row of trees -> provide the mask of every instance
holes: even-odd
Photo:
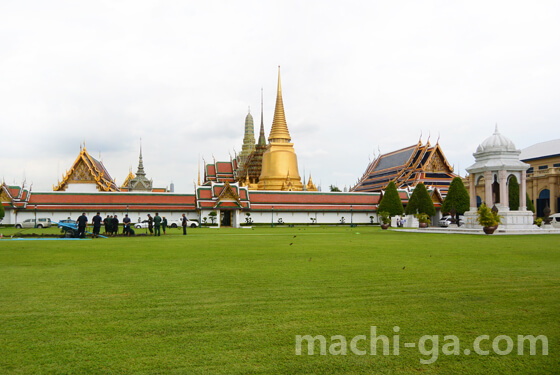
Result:
[[[402,215],[403,211],[406,215],[423,214],[430,216],[434,216],[436,212],[433,202],[424,184],[420,182],[414,190],[405,210],[394,182],[390,182],[386,189],[378,208],[378,212],[388,212],[391,216]],[[461,215],[470,209],[470,200],[469,195],[460,177],[455,177],[451,183],[448,192],[441,209],[442,213],[450,213],[454,209],[457,215]],[[509,202],[511,210],[519,210],[519,185],[515,176],[512,176],[509,183]],[[527,194],[527,208],[535,213],[535,208]]]

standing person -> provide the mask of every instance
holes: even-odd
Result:
[[[149,213],[148,215],[148,228],[151,235],[153,234],[153,219]]]
[[[105,229],[105,235],[108,235],[109,233],[109,215],[107,215],[107,216],[103,221],[103,222]]]
[[[115,216],[114,214],[113,221],[113,232],[117,235],[118,235],[119,225],[119,221],[116,214]]]
[[[166,234],[166,230],[167,224],[168,223],[166,218],[167,217],[163,216],[162,224],[162,228],[164,235]]]
[[[78,237],[80,238],[84,238],[85,236],[85,231],[88,220],[84,212],[76,221],[76,223],[78,226]]]
[[[131,220],[128,216],[128,214],[125,214],[125,216],[123,219],[123,234],[125,235],[129,235],[130,233],[130,224]]]
[[[183,231],[183,235],[187,235],[187,219],[185,215],[186,214],[182,214],[182,223]]]
[[[109,235],[112,235],[113,233],[113,217],[112,215],[108,217],[108,231]]]
[[[155,236],[160,236],[161,233],[160,229],[162,218],[160,217],[158,212],[157,211],[154,218],[155,230]]]
[[[92,237],[94,238],[98,238],[101,226],[102,221],[102,217],[100,216],[100,212],[96,212],[98,213],[92,218],[93,228],[93,233]]]

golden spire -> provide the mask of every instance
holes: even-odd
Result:
[[[198,185],[196,186],[200,186],[201,185],[200,172],[200,156],[199,154],[198,167]]]
[[[269,142],[281,142],[285,143],[291,141],[291,139],[286,122],[284,109],[283,105],[281,85],[280,72],[280,67],[279,65],[278,76],[278,81],[277,98],[276,102],[274,118],[271,130],[269,137]]]

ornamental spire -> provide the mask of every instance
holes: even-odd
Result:
[[[285,114],[283,105],[281,85],[280,70],[280,65],[278,68],[278,82],[277,97],[274,118],[271,130],[269,137],[269,142],[290,142],[291,138],[288,129],[285,117]]]
[[[265,146],[266,146],[266,138],[264,129],[263,112],[263,90],[261,87],[261,118],[260,133],[258,141],[258,145]]]
[[[138,169],[136,175],[139,176],[146,176],[143,165],[142,150],[141,139],[140,140],[140,149],[139,160]]]

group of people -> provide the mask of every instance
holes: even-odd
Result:
[[[148,216],[148,229],[151,235],[157,236],[161,236],[161,230],[165,236],[168,223],[166,216],[160,217],[158,211],[153,218],[149,213]],[[183,235],[187,235],[187,227],[188,221],[185,214],[182,214],[181,220],[183,231]]]
[[[167,224],[168,222],[164,215],[162,219],[157,211],[154,217],[152,217],[149,213],[148,216],[148,227],[150,234],[150,235],[154,235],[154,228],[155,230],[155,236],[159,236],[161,235],[161,231],[162,229],[165,236],[166,232]]]
[[[104,219],[100,216],[100,212],[99,212],[92,218],[93,232],[93,238],[98,238],[102,223],[105,228],[105,235],[119,235],[119,220],[117,215],[108,215]],[[162,218],[157,211],[154,217],[148,214],[148,227],[150,235],[161,236],[161,230],[165,236],[168,222],[164,215]],[[85,232],[88,221],[85,211],[76,221],[78,228],[78,236],[81,238],[85,237]],[[131,221],[127,213],[123,219],[123,235],[135,235],[134,229],[131,226]],[[183,235],[187,235],[187,225],[188,221],[185,214],[183,214],[181,220],[183,231]]]

